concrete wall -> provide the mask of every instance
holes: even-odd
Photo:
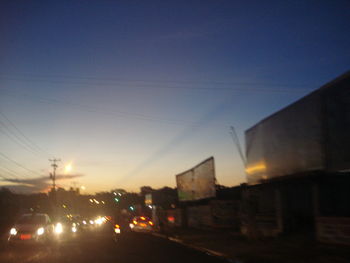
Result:
[[[280,190],[268,185],[259,185],[261,186],[249,187],[244,190],[242,196],[242,206],[240,219],[241,221],[240,230],[243,235],[250,238],[269,237],[273,237],[282,233],[284,229],[283,208]]]
[[[350,217],[316,217],[316,232],[317,240],[322,242],[339,244],[343,244],[350,245]]]
[[[187,207],[187,211],[188,225],[190,227],[208,227],[212,226],[213,222],[210,205],[198,205],[200,206],[195,206]]]
[[[212,217],[212,226],[215,227],[229,227],[238,230],[240,225],[239,211],[240,207],[240,200],[212,200],[211,202],[210,200],[210,205]]]

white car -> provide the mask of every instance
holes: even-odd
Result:
[[[47,214],[35,213],[27,214],[22,215],[12,228],[10,230],[8,241],[9,244],[32,244],[41,243],[43,244],[52,238],[54,229],[54,225],[52,224],[50,219]]]

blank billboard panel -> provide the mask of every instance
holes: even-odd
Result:
[[[210,158],[202,162],[193,168],[187,171],[176,176],[178,192],[179,200],[182,201],[192,201],[197,200],[214,197],[216,195],[215,184],[215,171],[214,158],[210,156]]]
[[[245,132],[246,146],[246,156],[247,162],[246,166],[247,180],[250,185],[278,177],[295,175],[310,172],[341,172],[350,171],[350,71],[317,90],[259,122]]]
[[[178,196],[180,201],[187,201],[194,200],[194,196],[193,179],[193,171],[192,169],[188,171],[187,171],[176,176],[177,186],[178,192]]]

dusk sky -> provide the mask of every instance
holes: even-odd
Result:
[[[189,169],[210,156],[214,156],[218,183],[232,187],[246,181],[244,167],[229,132],[230,125],[235,127],[244,149],[244,131],[262,119],[293,102],[350,69],[350,1],[140,1],[97,0],[93,1],[0,1],[0,167],[1,185],[22,191],[37,191],[46,189],[50,182],[47,178],[51,169],[48,159],[53,157],[60,158],[58,173],[61,178],[57,183],[60,187],[85,186],[86,193],[122,188],[137,192],[140,186],[148,185],[152,187],[175,186],[175,175]],[[73,168],[69,171],[63,171],[68,163]]]

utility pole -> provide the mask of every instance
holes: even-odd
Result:
[[[57,201],[56,184],[56,172],[57,166],[58,168],[57,162],[62,161],[59,159],[55,159],[50,159],[49,160],[51,163],[52,169],[53,167],[53,171],[54,172],[50,173],[50,179],[52,179],[52,189],[51,194],[52,192],[53,210],[53,217],[56,218],[57,216],[57,211],[58,213],[57,206]]]
[[[61,161],[62,160],[58,159],[53,158],[55,159],[50,159],[48,160],[52,163],[51,166],[53,167],[53,171],[54,172],[50,173],[50,180],[51,178],[53,183],[52,186],[52,191],[55,192],[56,190],[56,172],[57,166],[58,168],[57,162]]]

